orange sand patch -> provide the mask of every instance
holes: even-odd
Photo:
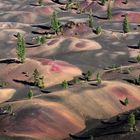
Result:
[[[16,91],[15,89],[0,89],[0,103],[2,103],[6,101],[7,101],[12,98],[12,97]]]

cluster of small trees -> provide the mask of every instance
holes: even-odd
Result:
[[[91,71],[89,69],[86,73],[82,73],[82,80],[87,81],[93,80],[92,79],[92,75],[93,75]],[[96,76],[96,79],[97,85],[100,85],[102,82],[101,76],[99,72],[98,72]],[[69,87],[69,82],[65,80],[61,83],[61,86],[65,89]],[[78,84],[80,81],[81,80],[77,77],[75,77],[72,82],[75,84]]]
[[[44,77],[42,76],[40,76],[40,74],[38,70],[36,68],[33,73],[33,78],[34,80],[33,81],[34,85],[39,87],[40,88],[44,88]]]
[[[24,62],[26,58],[26,45],[25,40],[22,34],[18,32],[17,35],[17,45],[16,50],[17,58],[19,59],[21,63],[25,63]],[[51,29],[57,34],[62,31],[61,24],[59,20],[56,12],[54,12],[51,18]],[[43,36],[39,36],[35,38],[38,43],[43,44],[45,43],[48,37],[47,35],[41,35]],[[43,1],[38,1],[41,2]]]
[[[36,41],[40,44],[44,44],[45,43],[47,39],[47,35],[41,35],[43,36],[38,36],[36,37]]]
[[[94,22],[92,10],[90,10],[90,12],[88,16],[88,26],[91,28],[95,27],[94,26]],[[97,26],[95,30],[96,34],[100,34],[102,31],[102,30],[101,26]]]
[[[61,85],[64,89],[68,88],[69,84],[68,86],[68,81],[64,80],[61,84]]]
[[[44,84],[44,77],[40,75],[39,71],[36,69],[33,71],[32,77],[33,75],[33,82],[34,86],[36,86],[40,88],[44,88],[45,87]],[[31,99],[32,99],[33,95],[33,93],[32,89],[29,89],[28,94],[28,98]]]
[[[85,81],[89,81],[90,80],[92,76],[92,73],[89,69],[87,72],[82,74]]]
[[[123,26],[122,24],[123,28],[123,32],[125,33],[128,33],[130,31],[130,27],[127,15],[126,13],[124,20],[123,21]],[[94,23],[93,16],[93,12],[91,15],[91,11],[88,17],[88,23],[89,27],[93,28],[93,21]],[[111,19],[112,17],[112,9],[110,4],[109,2],[107,9],[107,19]],[[96,33],[98,34],[102,31],[101,26],[98,26],[96,29]],[[106,1],[107,0],[101,0],[101,3],[104,5]],[[140,42],[138,45],[140,49]]]

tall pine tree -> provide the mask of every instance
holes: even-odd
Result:
[[[93,28],[93,21],[94,23],[92,10],[91,8],[89,15],[88,23],[90,28]]]
[[[124,33],[128,33],[130,30],[130,25],[129,24],[127,15],[125,15],[125,17],[123,21],[123,31]]]
[[[101,4],[104,6],[106,2],[106,0],[101,0]]]
[[[53,12],[53,14],[51,18],[51,27],[55,32],[57,35],[59,31],[60,32],[61,23],[60,22],[58,19],[56,12]]]
[[[17,56],[21,63],[23,63],[25,61],[26,55],[25,45],[25,41],[23,35],[22,36],[19,32],[17,35],[17,45],[16,50]]]
[[[108,4],[107,13],[107,18],[110,19],[112,18],[112,9],[110,5],[110,3]]]

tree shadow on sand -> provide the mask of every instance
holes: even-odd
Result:
[[[49,33],[46,32],[42,32],[44,33],[36,31],[33,31],[30,33],[40,35],[45,35]]]
[[[33,3],[32,3],[28,4],[31,6],[35,6],[36,7],[41,5]]]
[[[13,79],[14,82],[19,83],[30,86],[34,86],[34,83],[33,82],[29,82],[24,80],[21,80]]]
[[[101,17],[94,15],[93,17],[100,19],[107,20],[107,17]]]
[[[128,48],[135,49],[139,49],[138,46],[128,46]]]
[[[10,64],[15,63],[17,64],[22,63],[18,60],[14,59],[3,59],[5,60],[0,60],[0,64]]]
[[[50,30],[51,28],[49,26],[41,25],[32,25],[32,27],[35,27],[46,30]]]
[[[76,134],[69,134],[70,138],[65,139],[68,140],[70,140],[72,138],[74,140],[83,140],[81,139],[85,140],[89,140],[100,137],[109,136],[125,134],[129,132],[129,130],[127,126],[127,121],[128,113],[127,116],[122,114],[119,115],[109,119],[106,121],[105,121],[101,119],[96,119],[88,117],[89,118],[85,119],[85,128],[80,132]],[[119,120],[118,117],[118,116],[120,116]],[[94,126],[91,126],[92,125]],[[126,127],[123,127],[124,126]]]
[[[38,43],[36,44],[28,42],[26,44],[26,48],[35,48],[40,46],[41,44]]]
[[[66,3],[61,2],[58,0],[52,0],[53,2],[61,5],[65,5]]]

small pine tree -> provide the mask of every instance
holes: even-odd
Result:
[[[139,64],[140,62],[140,54],[138,54],[136,58],[136,60]]]
[[[132,132],[136,131],[136,121],[135,114],[134,113],[130,113],[128,117],[128,119],[129,131]]]
[[[44,88],[45,87],[44,82],[44,76],[40,77],[39,80],[38,87],[40,88]]]
[[[124,101],[124,105],[127,106],[129,102],[127,96]]]
[[[85,75],[85,80],[88,81],[91,79],[92,73],[92,72],[88,70],[88,71]]]
[[[108,4],[107,13],[107,18],[110,19],[112,18],[112,9],[110,5],[111,4]]]
[[[130,30],[128,19],[126,14],[125,17],[123,21],[123,31],[124,33],[128,33]]]
[[[36,41],[41,44],[44,44],[46,42],[47,36],[45,35],[40,36],[36,37]]]
[[[140,41],[139,39],[138,45],[138,49],[140,49]]]
[[[133,83],[137,85],[140,85],[140,74],[139,77],[133,80]]]
[[[28,94],[28,98],[31,99],[32,99],[33,95],[33,91],[30,89],[29,88]]]
[[[73,80],[74,85],[75,84],[79,83],[80,79],[78,77],[74,77]]]
[[[65,8],[67,11],[69,9],[71,4],[72,4],[72,0],[67,0],[67,2]]]
[[[80,11],[80,2],[81,1],[77,0],[76,5],[77,10]]]
[[[53,14],[51,18],[51,27],[55,32],[57,35],[59,31],[60,32],[61,23],[60,22],[58,19],[56,12],[53,12]]]
[[[61,85],[62,87],[66,89],[67,87],[68,89],[68,82],[65,80],[64,80]]]
[[[124,0],[126,1],[123,3],[128,4],[128,0]]]
[[[101,26],[98,26],[96,29],[96,34],[98,34],[102,32],[102,30]]]
[[[98,85],[101,84],[102,81],[101,78],[99,71],[96,76],[96,80]]]
[[[89,19],[88,18],[88,23],[90,28],[93,28],[93,23],[94,23],[92,11],[91,9],[88,17]]]
[[[101,4],[104,6],[106,2],[106,0],[101,0]]]
[[[43,5],[43,0],[38,0],[38,3],[40,6]]]
[[[25,41],[23,37],[20,33],[17,33],[17,45],[16,50],[17,56],[21,63],[23,63],[25,60],[26,54],[25,45]]]
[[[40,75],[37,69],[35,69],[33,73],[34,83],[35,86],[38,86],[40,81]]]

